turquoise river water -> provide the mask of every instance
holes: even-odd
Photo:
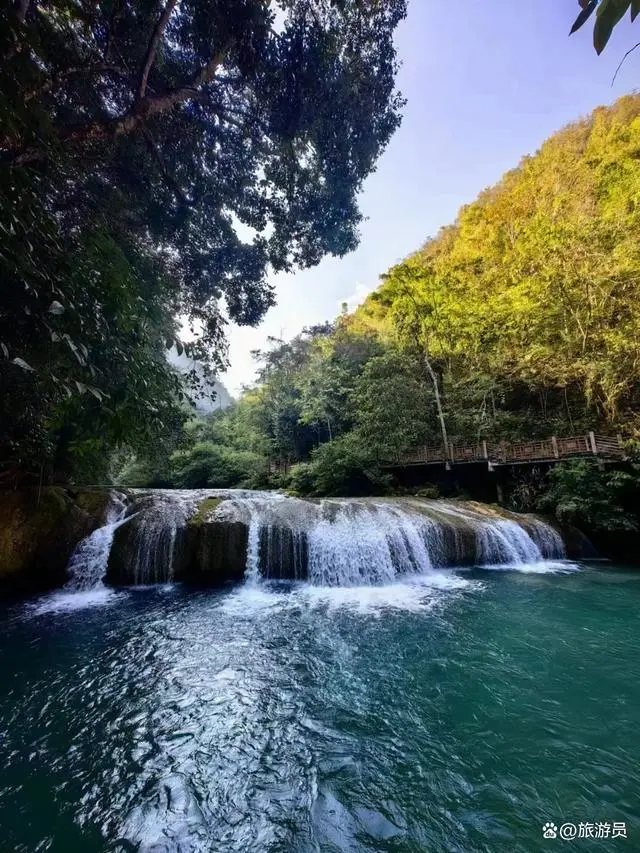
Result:
[[[248,584],[229,592],[189,591],[177,586],[57,594],[0,611],[0,851],[65,853],[104,851],[260,853],[411,853],[419,851],[467,853],[640,850],[640,575],[609,567],[572,566],[562,563],[503,571],[440,572],[393,586],[324,589],[301,585]],[[544,823],[609,825],[608,837],[543,838]]]

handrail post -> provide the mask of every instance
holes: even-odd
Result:
[[[486,440],[482,440],[482,446],[483,458],[487,460],[488,460],[488,449]]]
[[[589,438],[590,446],[591,450],[594,455],[597,455],[598,451],[597,450],[597,446],[594,432],[590,430],[589,434]]]
[[[557,440],[557,438],[554,434],[551,438],[554,456],[556,459],[559,458],[559,452]]]

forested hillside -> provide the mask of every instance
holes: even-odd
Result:
[[[309,329],[290,342],[274,341],[269,351],[257,354],[260,380],[231,410],[212,420],[190,424],[169,466],[153,472],[145,465],[139,476],[180,485],[278,485],[313,494],[345,494],[391,490],[394,482],[379,464],[417,445],[448,441],[508,440],[584,433],[590,429],[618,433],[633,441],[640,434],[640,97],[634,94],[562,130],[474,202],[461,210],[458,219],[412,256],[383,275],[379,288],[351,315],[345,312],[333,323]]]

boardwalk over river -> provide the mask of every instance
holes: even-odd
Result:
[[[388,468],[445,464],[448,467],[454,464],[487,463],[490,470],[498,466],[510,465],[534,464],[539,462],[552,463],[562,460],[581,458],[597,458],[603,460],[618,460],[627,457],[621,437],[603,436],[590,432],[585,435],[560,438],[553,436],[547,439],[514,444],[503,442],[496,444],[491,444],[484,441],[476,445],[468,446],[461,446],[450,443],[446,452],[444,445],[436,446],[423,446],[393,461],[386,462],[384,467]]]

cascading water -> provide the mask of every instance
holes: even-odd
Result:
[[[111,496],[110,504],[107,511],[106,523],[80,542],[72,554],[68,568],[71,577],[66,586],[67,590],[84,591],[103,586],[103,579],[105,575],[111,547],[116,529],[124,522],[127,504],[123,495],[114,492]]]
[[[425,574],[435,569],[463,565],[521,565],[564,556],[564,548],[560,535],[545,522],[531,516],[505,517],[468,505],[440,501],[402,500],[339,500],[306,501],[267,493],[231,498],[232,517],[244,520],[248,527],[247,579],[283,577],[282,564],[287,562],[296,569],[283,576],[306,578],[314,584],[347,586],[387,584],[403,574]],[[282,556],[283,545],[289,547],[289,556]],[[306,566],[300,568],[300,560],[305,560]]]
[[[187,575],[204,583],[211,559],[223,568],[212,579],[217,583],[232,578],[232,572],[225,577],[224,566],[232,560],[244,560],[245,582],[256,584],[263,578],[306,580],[317,586],[387,585],[403,575],[424,575],[440,569],[466,566],[534,564],[546,559],[561,559],[565,555],[561,538],[551,526],[532,516],[512,514],[469,502],[432,501],[414,498],[302,500],[277,493],[236,490],[156,491],[139,493],[137,500],[138,519],[126,533],[128,541],[127,564],[123,576],[130,582],[138,584],[165,582]],[[203,501],[213,499],[212,509],[202,513]],[[197,513],[197,523],[190,526],[190,521]]]
[[[174,580],[176,554],[180,547],[180,540],[189,519],[195,512],[199,503],[207,493],[184,490],[158,490],[144,494],[144,504],[139,513],[139,518],[135,526],[135,536],[132,573],[133,584],[145,584],[167,582]]]
[[[565,554],[562,538],[550,525],[535,517],[526,515],[509,518],[487,513],[487,509],[444,502],[438,502],[438,512],[462,522],[474,531],[476,543],[476,557],[475,562],[479,565],[514,565],[535,563],[545,559],[563,558]]]
[[[565,553],[564,543],[561,536],[554,528],[534,517],[530,517],[530,536],[535,543],[544,559],[553,559],[559,556],[564,557]]]
[[[404,512],[398,507],[353,504],[323,501],[320,507],[320,519],[307,533],[309,548],[309,579],[315,584],[347,586],[391,583],[399,573],[426,573],[433,568],[429,548],[434,526],[427,519]]]

